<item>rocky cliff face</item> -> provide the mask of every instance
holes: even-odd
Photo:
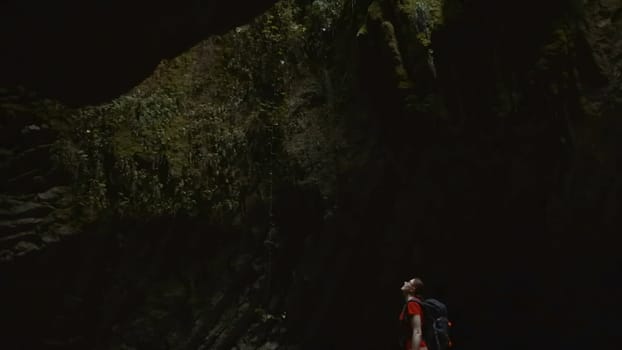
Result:
[[[29,348],[194,349],[278,349],[389,348],[395,341],[394,320],[401,304],[398,286],[413,274],[425,278],[429,294],[447,301],[455,327],[455,343],[462,348],[616,348],[620,261],[616,245],[621,195],[620,148],[622,4],[603,0],[502,3],[494,1],[377,0],[373,1],[285,1],[251,24],[200,44],[182,56],[162,63],[154,75],[128,94],[108,104],[56,117],[72,125],[45,128],[42,121],[5,122],[6,135],[25,135],[44,130],[49,140],[16,138],[4,145],[6,184],[25,178],[32,190],[5,185],[3,219],[3,272],[13,283],[2,291],[1,299],[14,301],[2,319],[13,341]],[[60,167],[77,180],[68,193],[83,200],[80,207],[66,195],[58,196],[88,214],[89,220],[76,220],[76,214],[59,215],[67,205],[41,198],[49,188],[67,189],[63,176],[18,176],[54,168],[45,147],[42,154],[30,151],[55,140],[61,160],[87,158],[78,168]],[[52,245],[43,244],[56,227],[80,224],[79,234]],[[46,162],[19,161],[37,153]],[[33,324],[28,315],[42,315]]]
[[[75,220],[76,212],[72,210],[73,199],[64,172],[54,160],[54,144],[58,136],[50,121],[59,116],[53,113],[54,105],[20,99],[18,95],[3,96],[1,112],[2,116],[2,143],[0,147],[1,163],[0,216],[2,220],[0,227],[0,259],[4,262],[8,262],[44,248],[66,237],[76,233],[79,220]]]

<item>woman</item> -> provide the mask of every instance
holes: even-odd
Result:
[[[404,327],[405,339],[405,350],[428,350],[427,346],[422,335],[423,319],[423,315],[421,307],[418,301],[422,299],[421,294],[423,287],[423,283],[421,279],[417,278],[412,279],[404,282],[401,290],[405,298],[405,304],[399,318]]]

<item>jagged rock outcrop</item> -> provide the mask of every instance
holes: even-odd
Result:
[[[30,253],[46,248],[51,244],[79,232],[80,220],[75,219],[78,205],[74,201],[65,173],[54,159],[55,155],[53,144],[58,136],[49,123],[50,114],[42,118],[40,114],[43,110],[26,102],[17,100],[15,96],[3,96],[0,108],[0,130],[1,136],[0,153],[0,260],[4,263],[11,262]],[[51,112],[44,108],[43,113]]]

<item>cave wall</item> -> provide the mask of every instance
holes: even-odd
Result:
[[[420,275],[430,282],[430,294],[443,297],[450,303],[458,343],[465,348],[579,347],[601,346],[614,349],[618,285],[620,264],[615,245],[620,224],[617,212],[620,200],[619,141],[619,53],[619,6],[610,2],[569,2],[500,4],[486,1],[444,2],[371,2],[365,26],[358,29],[358,63],[361,83],[370,88],[357,103],[365,103],[376,128],[374,153],[363,166],[344,176],[338,237],[317,237],[319,247],[333,248],[334,255],[316,275],[322,286],[300,283],[314,290],[303,300],[314,299],[317,310],[302,320],[306,326],[299,333],[310,348],[388,347],[395,310],[399,308],[398,287],[407,276]],[[431,43],[409,34],[419,30],[408,18],[408,5],[426,4]],[[434,20],[435,6],[442,6],[443,20]],[[592,307],[583,306],[586,300],[600,300]],[[600,319],[611,326],[601,327]]]
[[[503,4],[493,1],[373,1],[348,2],[331,34],[324,37],[329,59],[305,58],[287,79],[283,104],[295,111],[280,121],[303,119],[307,133],[291,133],[278,151],[282,180],[275,185],[272,220],[279,232],[271,235],[265,177],[258,176],[256,193],[243,199],[249,211],[223,226],[191,217],[142,222],[102,221],[82,235],[3,267],[18,288],[5,290],[4,300],[16,300],[10,314],[22,317],[16,324],[4,318],[17,340],[28,337],[28,313],[45,315],[35,328],[39,338],[22,344],[61,348],[97,343],[102,347],[205,349],[253,348],[274,349],[390,348],[395,342],[395,319],[402,303],[398,289],[403,280],[418,274],[426,281],[428,293],[448,302],[458,348],[616,348],[620,263],[617,240],[620,223],[620,137],[621,7],[616,1],[562,1]],[[48,299],[40,299],[36,290],[45,285],[56,285]],[[339,111],[341,118],[325,118],[324,103]],[[317,130],[333,129],[342,141],[336,143]],[[289,157],[309,166],[292,168]],[[48,334],[45,330],[52,321],[60,326]],[[65,298],[63,306],[49,307],[59,298]],[[328,175],[310,170],[331,167]],[[208,43],[201,53],[215,53]],[[252,115],[253,105],[240,108]],[[56,273],[41,270],[47,263]],[[103,278],[88,280],[93,273]],[[67,319],[54,321],[59,314]]]

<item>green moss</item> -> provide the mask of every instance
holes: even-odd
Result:
[[[145,151],[144,147],[140,144],[136,138],[132,136],[131,131],[127,128],[123,128],[116,131],[113,137],[112,142],[114,146],[114,150],[119,156],[124,158],[133,156],[134,154],[141,153]]]
[[[444,6],[443,1],[435,0],[397,0],[397,7],[398,11],[405,14],[412,20],[416,20],[416,15],[417,9],[421,10],[428,13],[431,21],[431,26],[435,26],[443,23],[443,8]]]
[[[386,57],[390,66],[390,71],[391,77],[398,89],[406,89],[412,87],[412,82],[404,65],[399,43],[396,34],[393,23],[385,19],[382,7],[378,1],[373,1],[368,8],[368,12],[366,28],[370,33],[381,49],[381,53],[382,57]]]
[[[369,6],[367,11],[368,17],[367,16],[368,22],[374,22],[379,23],[383,21],[384,19],[382,8],[379,2],[377,1],[373,1]]]
[[[357,32],[356,36],[359,37],[364,36],[368,34],[367,25],[365,24],[361,26]]]
[[[381,26],[383,31],[384,41],[386,43],[392,61],[395,80],[398,88],[402,89],[411,87],[412,84],[403,63],[402,57],[398,43],[392,23],[388,21],[384,21]]]
[[[201,43],[181,56],[161,62],[154,73],[129,93],[103,105],[82,109],[70,115],[71,124],[64,132],[58,147],[76,180],[76,186],[86,202],[96,209],[108,209],[124,216],[149,217],[201,211],[218,223],[238,211],[248,191],[265,192],[270,174],[287,171],[283,164],[295,163],[300,154],[284,155],[281,148],[285,138],[293,133],[290,129],[299,120],[290,113],[290,105],[299,103],[300,96],[287,96],[296,93],[294,79],[300,79],[302,64],[314,60],[312,64],[321,66],[329,56],[330,46],[326,42],[341,11],[342,1],[315,2],[311,11],[305,12],[298,1],[284,0],[246,26]],[[304,144],[299,152],[306,152],[317,144]],[[322,153],[313,159],[325,159]],[[312,167],[319,167],[316,160]]]
[[[400,20],[400,24],[404,27],[405,32],[413,32],[420,44],[427,48],[431,45],[431,36],[433,31],[437,29],[439,25],[442,25],[444,21],[443,12],[443,2],[435,0],[397,0],[396,7],[397,16]]]
[[[557,69],[559,61],[567,59],[566,58],[574,48],[574,44],[572,38],[573,34],[571,28],[565,23],[560,23],[555,26],[550,35],[548,42],[543,45],[541,52],[541,56],[537,63],[537,67],[541,70]]]
[[[164,150],[164,154],[168,160],[170,169],[169,170],[172,176],[178,177],[183,175],[184,168],[188,166],[189,161],[188,156],[191,151],[191,141],[189,140],[188,129],[191,125],[191,123],[185,116],[180,114],[175,116],[164,129],[164,135],[167,145]]]

